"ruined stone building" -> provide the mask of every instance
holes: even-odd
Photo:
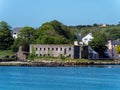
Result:
[[[82,51],[81,46],[69,45],[54,45],[40,44],[33,44],[31,45],[30,46],[30,53],[33,53],[33,48],[35,51],[34,50],[35,54],[35,55],[43,57],[48,57],[46,56],[55,57],[63,57],[61,56],[69,57],[73,59],[77,59],[81,58],[81,49]]]

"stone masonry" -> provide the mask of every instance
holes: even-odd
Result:
[[[30,53],[32,53],[32,49],[33,47],[35,51],[35,55],[43,57],[49,56],[54,57],[59,57],[63,56],[73,58],[71,59],[76,59],[81,57],[80,46],[68,45],[54,45],[40,44],[34,44],[36,45],[33,44],[31,45],[30,46]]]

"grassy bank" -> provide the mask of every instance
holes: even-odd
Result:
[[[80,63],[94,63],[92,62],[97,63],[113,63],[116,61],[114,60],[106,60],[108,59],[102,60],[96,60],[82,59],[77,59],[65,58],[61,58],[57,57],[59,58],[51,57],[34,57],[33,59],[29,59],[30,61],[37,62],[45,61],[48,62],[46,61],[51,62],[67,62]]]
[[[17,60],[19,61],[2,61],[0,62],[0,66],[36,66],[51,67],[78,67],[84,65],[120,65],[120,61],[110,60],[96,60],[82,59],[76,59],[64,58],[60,58],[46,57],[42,58],[44,57],[35,57],[34,59],[30,60],[29,59],[25,61],[20,60],[22,61]]]
[[[20,61],[4,62],[0,62],[0,66],[33,66],[48,67],[78,67],[92,65],[120,65],[120,62],[88,62],[74,61],[76,60],[72,61],[48,61],[43,60],[39,61],[28,61],[24,62]]]
[[[0,58],[7,56],[11,56],[15,54],[13,51],[9,50],[0,50]]]

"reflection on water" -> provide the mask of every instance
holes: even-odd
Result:
[[[120,65],[82,65],[77,67],[82,67],[80,68],[84,67],[95,68],[120,68]]]
[[[86,66],[80,66],[83,67],[90,67],[93,68],[91,67],[96,68],[120,68],[120,65],[88,65]]]

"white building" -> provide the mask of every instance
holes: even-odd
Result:
[[[88,45],[89,41],[93,40],[94,38],[92,35],[92,33],[87,34],[85,37],[82,38],[82,42],[87,45]]]
[[[100,27],[107,27],[107,24],[101,24]]]
[[[14,39],[18,38],[18,35],[19,31],[23,28],[21,27],[17,27],[13,29],[12,34],[13,38],[16,38]]]
[[[83,42],[78,41],[74,41],[74,45],[83,45]]]

